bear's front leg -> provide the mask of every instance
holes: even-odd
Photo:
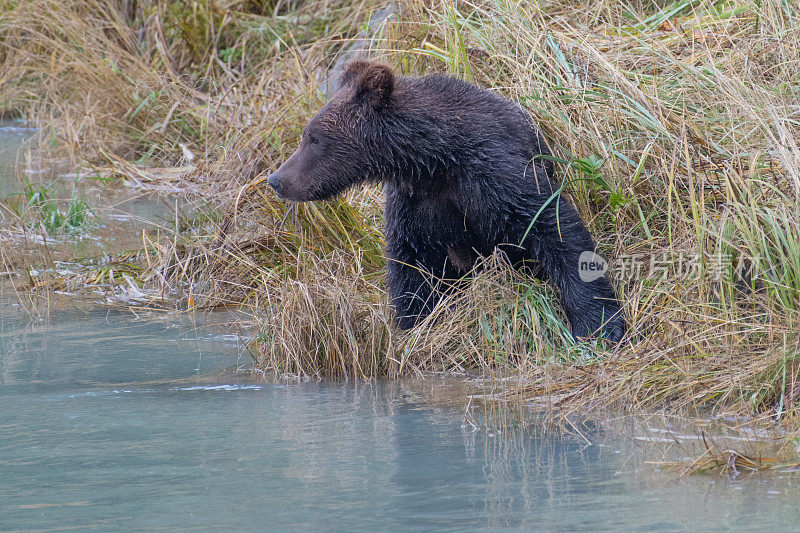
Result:
[[[595,244],[577,212],[563,197],[557,197],[542,210],[524,242],[524,247],[530,256],[541,264],[549,280],[558,286],[561,292],[565,310],[571,326],[573,335],[577,338],[595,337],[599,336],[614,342],[620,342],[627,328],[620,304],[613,288],[603,272],[596,269],[582,272],[581,265],[595,252]],[[533,206],[528,225],[539,210]]]
[[[425,250],[422,254],[407,243],[390,242],[387,251],[387,280],[391,303],[396,312],[398,327],[403,330],[411,329],[427,317],[441,298],[443,293],[436,287],[441,281],[446,265],[446,255],[434,250]]]
[[[387,249],[387,282],[391,303],[396,311],[398,327],[404,330],[410,329],[429,316],[450,286],[451,281],[460,277],[457,267],[452,264],[448,256],[448,247],[451,240],[436,219],[431,219],[429,210],[420,207],[420,203],[426,197],[412,194],[387,183],[385,212]]]

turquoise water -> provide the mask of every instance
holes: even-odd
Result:
[[[54,200],[62,214],[66,213],[70,202],[76,200],[84,202],[88,209],[86,216],[87,224],[77,230],[52,232],[46,236],[48,244],[47,254],[54,260],[67,262],[101,257],[141,247],[143,229],[153,233],[172,230],[180,220],[197,218],[207,208],[200,202],[191,203],[179,195],[160,190],[158,182],[138,187],[123,184],[119,177],[109,185],[102,180],[92,178],[88,168],[76,168],[69,166],[67,161],[51,161],[34,144],[26,142],[34,132],[18,120],[0,119],[0,203],[8,203],[9,209],[0,208],[0,231],[8,231],[12,236],[6,240],[6,246],[21,245],[26,230],[28,237],[29,256],[37,256],[35,248],[42,242],[41,227],[35,223],[42,220],[35,207],[27,206],[26,190],[40,191],[43,186],[48,198]],[[12,212],[15,211],[26,213],[24,227]]]
[[[375,529],[424,530],[526,529],[548,531],[603,531],[788,530],[799,524],[798,487],[793,477],[730,480],[713,476],[677,480],[675,474],[659,473],[633,441],[583,426],[582,434],[550,435],[519,427],[501,433],[465,424],[463,408],[436,407],[423,400],[413,382],[350,385],[269,383],[230,371],[250,359],[235,337],[216,334],[190,323],[102,310],[52,312],[48,319],[29,316],[6,295],[0,306],[0,530],[80,528],[147,530]]]
[[[0,119],[0,199],[4,198],[8,195],[19,191],[21,187],[17,185],[15,168],[18,162],[18,157],[21,157],[20,149],[31,132],[21,122],[13,120]]]
[[[248,369],[252,360],[239,339],[221,327],[201,326],[190,317],[103,310],[77,301],[64,305],[64,295],[51,294],[51,305],[21,307],[8,282],[0,283],[0,531],[62,530],[313,530],[473,531],[478,530],[591,531],[786,531],[798,528],[800,491],[795,477],[695,477],[679,480],[674,473],[658,472],[659,448],[641,437],[642,430],[620,435],[589,424],[578,424],[579,432],[542,432],[524,425],[500,431],[485,426],[480,410],[465,418],[465,396],[443,403],[432,402],[439,378],[370,384],[272,383],[236,369]],[[24,137],[19,129],[0,133],[0,192],[3,184],[3,157],[9,158]],[[212,315],[203,321],[227,321],[228,315]]]

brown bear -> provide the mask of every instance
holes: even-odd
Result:
[[[349,64],[332,99],[305,127],[299,147],[268,179],[280,198],[299,202],[328,199],[359,183],[374,182],[384,183],[389,292],[400,329],[409,329],[428,316],[443,293],[436,279],[458,279],[480,258],[500,248],[514,265],[537,261],[545,278],[559,287],[574,337],[600,336],[612,341],[620,341],[627,327],[614,290],[602,271],[585,275],[581,268],[599,266],[593,240],[575,209],[560,194],[553,180],[553,166],[545,140],[523,108],[487,90],[441,74],[418,77],[397,76],[385,64],[358,60]]]

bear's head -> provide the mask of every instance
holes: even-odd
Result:
[[[267,179],[280,198],[298,202],[328,199],[342,192],[352,185],[381,178],[380,173],[381,164],[375,146],[381,137],[382,127],[381,115],[390,107],[395,86],[395,77],[390,67],[380,63],[356,60],[350,63],[342,75],[338,89],[329,103],[315,115],[303,131],[299,148]]]

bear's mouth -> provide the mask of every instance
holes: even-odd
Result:
[[[284,185],[277,188],[273,187],[276,195],[279,199],[286,201],[302,203],[305,202],[323,199],[314,194],[312,191],[306,190],[298,190],[289,188],[287,189]]]

